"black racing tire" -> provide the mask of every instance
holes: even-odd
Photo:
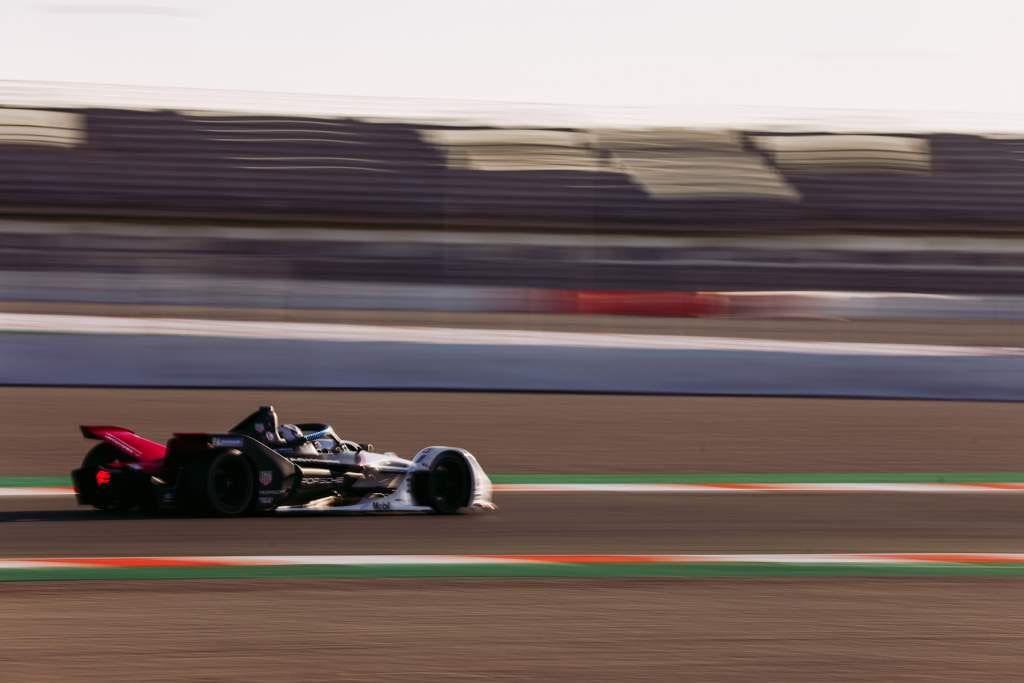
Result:
[[[187,508],[194,512],[210,514],[227,517],[244,515],[253,511],[257,493],[254,471],[247,458],[238,450],[228,450],[216,454],[209,458],[201,458],[187,464],[182,474],[184,487],[184,501]]]
[[[90,449],[83,460],[81,468],[97,469],[101,466],[108,465],[119,458],[120,451],[110,443],[103,442]]]
[[[93,481],[99,468],[106,466],[122,457],[121,451],[111,444],[103,442],[90,449],[83,460],[81,468],[89,479]],[[103,511],[118,512],[130,511],[134,506],[134,502],[123,498],[113,497],[100,498],[96,497],[92,504],[95,508]]]
[[[438,514],[454,514],[469,505],[472,491],[472,476],[468,462],[461,454],[453,451],[447,451],[435,458],[428,471],[414,474],[413,487],[413,495],[418,504],[431,507]]]

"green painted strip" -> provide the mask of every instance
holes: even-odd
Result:
[[[650,474],[628,473],[538,474],[502,474],[490,475],[494,484],[645,484],[668,483],[688,484],[713,483],[973,483],[1024,482],[1024,472],[842,472],[830,473],[808,472],[789,473],[736,473]],[[48,476],[0,476],[0,487],[67,487],[71,485],[70,477]]]
[[[132,567],[9,569],[0,569],[0,581],[130,580],[340,578],[345,579],[445,578],[643,578],[786,577],[940,577],[976,576],[981,577],[1024,577],[1024,564],[945,564],[915,563],[883,565],[873,564],[802,564],[728,563],[695,564],[643,563],[611,563],[607,564],[534,564],[499,565],[466,564],[448,565],[399,565],[387,566],[341,565],[246,566],[232,567],[167,567],[145,568]]]
[[[844,472],[832,473],[799,472],[795,473],[718,473],[672,474],[507,474],[490,475],[494,484],[645,484],[668,483],[688,484],[711,483],[875,483],[931,483],[1024,482],[1024,472]]]
[[[72,483],[69,475],[60,477],[48,476],[12,476],[0,477],[0,487],[70,487]]]

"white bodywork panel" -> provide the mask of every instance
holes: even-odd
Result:
[[[420,450],[411,461],[399,457],[392,453],[380,453],[362,452],[358,454],[361,465],[370,470],[376,470],[383,474],[393,473],[402,477],[401,483],[390,493],[385,495],[379,494],[368,496],[356,503],[345,505],[335,504],[336,498],[331,496],[312,501],[304,505],[278,508],[276,512],[286,514],[315,514],[320,513],[343,514],[434,513],[433,508],[417,504],[412,491],[413,472],[428,471],[436,457],[445,452],[457,452],[464,458],[470,468],[472,483],[469,510],[494,510],[492,482],[474,456],[464,449],[441,446],[433,446]]]

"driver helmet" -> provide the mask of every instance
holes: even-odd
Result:
[[[280,426],[279,431],[281,436],[286,443],[291,443],[296,441],[303,436],[302,430],[297,426],[293,424],[285,424]]]

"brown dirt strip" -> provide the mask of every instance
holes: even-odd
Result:
[[[0,620],[0,668],[11,681],[183,681],[490,680],[574,680],[855,681],[1010,680],[1017,677],[1024,660],[1024,612],[1018,608],[1020,582],[1012,580],[895,580],[513,581],[316,581],[78,583],[0,585],[0,601],[8,618]]]
[[[363,324],[620,333],[714,336],[802,341],[830,341],[1005,346],[1024,346],[1024,322],[1011,320],[984,321],[891,319],[869,320],[815,319],[766,319],[760,320],[717,318],[713,319],[498,313],[442,313],[411,311],[348,311],[297,309],[265,309],[154,305],[0,301],[0,312],[141,317],[156,317]]]
[[[893,471],[1021,471],[1024,467],[1024,404],[769,398],[597,396],[592,395],[238,390],[178,390],[0,387],[0,408],[6,428],[0,462],[0,475],[64,475],[79,462],[90,445],[78,432],[78,424],[119,424],[161,441],[173,431],[220,431],[230,427],[261,403],[273,403],[284,421],[328,419],[340,433],[408,456],[427,444],[462,445],[475,453],[489,471],[499,473]]]

